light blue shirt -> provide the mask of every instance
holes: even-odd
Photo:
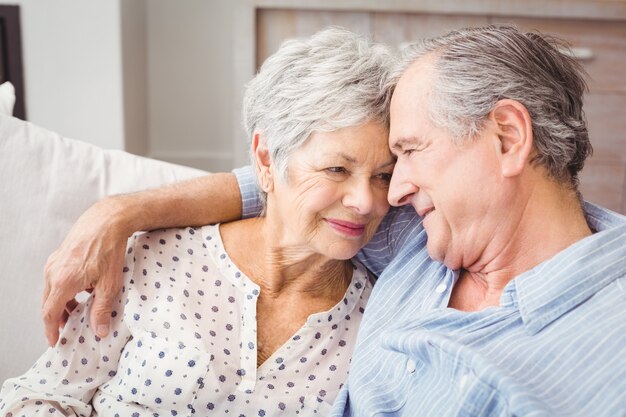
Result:
[[[333,416],[614,416],[626,414],[626,217],[586,203],[587,222],[596,232],[514,279],[504,289],[499,306],[476,312],[463,312],[447,307],[457,273],[430,259],[426,250],[426,235],[419,218],[411,207],[392,209],[373,239],[359,255],[359,259],[379,277],[371,296],[360,328],[348,381],[335,402]],[[237,170],[243,197],[245,214],[258,210],[251,172]]]

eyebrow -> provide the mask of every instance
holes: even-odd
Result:
[[[388,166],[393,165],[396,163],[397,159],[395,156],[392,156],[388,162],[382,164],[377,168],[379,169],[384,168]]]
[[[357,163],[357,159],[353,157],[343,153],[339,153],[338,155],[348,162],[353,163]]]
[[[406,145],[414,145],[422,143],[422,139],[416,136],[411,136],[409,137],[402,137],[395,140],[393,145],[391,149],[396,151],[400,150]]]
[[[343,153],[339,153],[338,155],[348,162],[354,164],[358,163],[357,159],[353,157]],[[396,158],[392,156],[388,161],[380,165],[377,169],[380,169],[396,163]]]

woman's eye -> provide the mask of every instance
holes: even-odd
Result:
[[[416,152],[416,149],[406,149],[402,152],[404,156],[409,156],[413,153]]]
[[[376,174],[376,178],[386,183],[390,183],[392,175],[391,173],[382,173],[377,175]]]
[[[343,167],[330,167],[325,169],[327,170],[325,171],[332,173],[345,173],[348,171]]]

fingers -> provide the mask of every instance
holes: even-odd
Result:
[[[43,290],[41,299],[41,303],[42,309],[45,304],[45,303],[49,296],[51,290],[47,271],[45,271],[44,289]]]
[[[121,287],[121,273],[115,273],[114,276],[100,279],[96,285],[94,292],[95,295],[90,314],[90,323],[95,332],[98,337],[103,338],[107,336],[109,332],[113,303]]]
[[[66,275],[58,265],[58,251],[54,251],[49,257],[44,269],[44,288],[41,301],[42,309],[42,318],[44,322],[45,335],[49,345],[54,346],[58,340],[59,330],[66,320],[65,307],[68,300],[72,300],[74,293],[68,294],[71,289],[64,286],[58,279]]]
[[[49,290],[48,295],[42,308],[42,317],[44,322],[46,338],[50,346],[54,346],[58,340],[59,332],[59,328],[62,322],[66,303],[66,297],[60,288],[53,288]]]
[[[112,301],[121,285],[121,265],[124,261],[124,250],[129,233],[124,229],[125,222],[117,223],[112,220],[117,213],[124,213],[119,207],[115,200],[107,200],[93,205],[82,215],[72,227],[61,245],[48,259],[45,269],[45,283],[42,298],[42,312],[47,340],[50,345],[54,345],[58,338],[59,328],[67,319],[69,312],[65,312],[66,304],[72,300],[77,293],[93,286],[96,282],[112,280],[116,282],[100,284],[95,291],[97,301],[90,314],[97,334],[106,335],[110,317]],[[112,222],[118,227],[111,227]]]
[[[41,300],[42,309],[45,304],[49,296],[51,289],[51,277],[53,276],[53,272],[54,268],[56,251],[48,257],[46,263],[44,267],[44,287]]]

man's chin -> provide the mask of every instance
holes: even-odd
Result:
[[[459,269],[461,266],[460,262],[457,262],[449,256],[445,256],[449,253],[443,248],[439,247],[433,242],[429,239],[427,243],[427,250],[430,258],[435,261],[444,264],[448,268],[454,270]]]
[[[444,258],[444,256],[442,252],[433,241],[429,238],[428,237],[427,244],[427,250],[429,255],[432,260],[439,262],[443,262]]]

